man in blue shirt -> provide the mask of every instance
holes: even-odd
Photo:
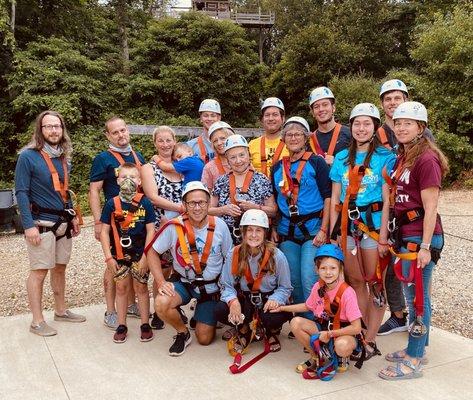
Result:
[[[116,116],[109,119],[105,124],[105,135],[109,143],[109,148],[96,156],[93,161],[90,173],[89,200],[90,207],[94,218],[94,232],[96,240],[100,240],[100,235],[102,224],[100,220],[102,208],[101,207],[100,194],[102,190],[105,198],[105,202],[119,194],[119,187],[116,180],[118,168],[126,162],[134,163],[139,169],[145,161],[143,157],[139,152],[135,152],[130,144],[130,135],[125,120]],[[112,329],[117,329],[117,316],[115,308],[115,285],[113,280],[113,276],[108,269],[105,269],[104,276],[104,289],[107,308],[104,319],[105,325]],[[131,289],[129,299],[129,315],[139,317],[139,314],[135,302],[134,293]]]
[[[34,132],[29,144],[20,151],[15,172],[15,191],[25,232],[25,236],[30,265],[30,273],[27,280],[27,290],[30,307],[33,317],[30,332],[42,336],[52,336],[57,334],[56,330],[45,322],[42,310],[42,297],[44,281],[48,271],[51,270],[51,285],[54,294],[55,306],[54,321],[85,322],[85,317],[66,310],[65,299],[65,270],[70,258],[72,246],[72,236],[77,236],[80,232],[79,223],[71,204],[68,187],[70,164],[71,142],[66,130],[63,118],[58,112],[46,111],[37,116]]]

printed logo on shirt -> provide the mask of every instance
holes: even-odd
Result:
[[[402,203],[409,202],[410,200],[409,194],[401,194],[398,192],[403,191],[403,187],[401,183],[409,184],[411,171],[407,169],[400,175],[399,181],[397,185],[397,192],[395,202],[398,203]],[[392,177],[394,176],[393,174]]]
[[[188,266],[182,254],[182,250],[180,246],[179,239],[178,241],[177,239],[175,248],[176,260],[180,266],[184,267],[184,268]],[[205,246],[205,242],[197,236],[196,241],[196,246],[198,254],[201,256],[203,252],[203,250]],[[210,255],[214,255],[218,253],[217,252],[216,246],[212,246],[211,248]]]
[[[362,179],[361,185],[359,190],[358,193],[364,193],[369,185],[376,185],[379,181],[380,177],[377,175],[373,173],[372,169],[368,168],[366,168],[365,173]],[[348,186],[349,184],[349,180],[348,176],[349,172],[348,170],[343,174],[342,181],[342,182],[344,186]]]
[[[144,220],[146,213],[145,209],[144,209],[141,205],[135,213],[129,226],[130,229],[134,228],[139,220]],[[123,210],[123,215],[125,219],[128,213],[128,210]]]

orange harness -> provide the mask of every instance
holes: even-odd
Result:
[[[136,193],[132,200],[126,216],[124,214],[119,196],[115,196],[113,199],[115,209],[112,214],[113,220],[111,224],[115,247],[117,261],[125,260],[125,255],[123,249],[131,247],[132,243],[130,236],[128,234],[129,228],[141,201],[143,197],[143,193]],[[120,228],[120,234],[118,230],[118,225]]]
[[[260,259],[258,271],[256,275],[256,279],[254,279],[248,262],[246,262],[244,268],[243,273],[248,287],[253,294],[259,292],[263,278],[267,272],[267,265],[271,256],[271,252],[267,249],[266,249],[262,258]],[[238,263],[239,259],[239,253],[241,246],[240,244],[234,248],[232,259],[232,275],[240,279],[242,275],[239,272],[239,267]]]
[[[327,315],[330,317],[329,330],[336,330],[341,328],[340,320],[341,310],[341,299],[345,291],[349,286],[346,282],[343,282],[338,289],[333,301],[331,301],[325,289],[324,297],[324,309]],[[319,284],[320,286],[319,289],[324,287],[321,285],[324,284],[320,279]]]
[[[207,152],[206,147],[203,140],[202,136],[199,136],[197,141],[199,148],[200,153],[200,157],[204,163],[205,164],[209,162],[210,160],[209,156]]]
[[[260,142],[260,149],[261,165],[261,169],[262,173],[268,177],[269,177],[270,172],[270,168],[268,172],[267,164],[268,160],[266,153],[266,140],[265,136],[262,136]],[[283,149],[284,151],[285,144],[281,139],[276,149],[272,159],[272,165],[273,165],[280,159]]]
[[[383,127],[379,127],[377,133],[380,141],[382,145],[386,148],[390,150],[392,150],[392,147],[390,146],[386,131]]]
[[[310,135],[310,145],[313,152],[324,157],[326,155],[333,156],[337,142],[338,140],[342,125],[338,123],[336,123],[328,149],[326,154],[322,149],[317,139],[317,130]]]
[[[217,155],[214,159],[216,165],[219,173],[220,175],[224,175],[226,172],[222,162],[219,156]]]
[[[53,183],[54,189],[61,197],[65,204],[68,200],[68,192],[69,178],[67,168],[67,162],[65,158],[66,157],[62,157],[62,164],[64,176],[64,181],[61,183],[58,172],[55,167],[50,157],[44,150],[40,150],[40,153],[45,161],[47,165],[51,175]]]
[[[284,157],[282,161],[283,167],[282,175],[284,184],[281,190],[282,195],[286,197],[289,205],[289,209],[291,213],[291,208],[297,208],[297,201],[300,187],[300,183],[304,167],[312,154],[311,152],[305,152],[299,160],[300,161],[297,169],[295,178],[291,177],[290,159],[288,156]]]
[[[120,166],[124,164],[126,162],[125,161],[122,155],[119,153],[113,150],[109,149],[108,151],[112,154],[119,163]],[[138,169],[141,169],[141,165],[142,165],[134,150],[131,150],[131,154],[133,155],[135,165],[136,165]]]

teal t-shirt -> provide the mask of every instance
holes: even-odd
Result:
[[[377,202],[382,201],[382,187],[385,181],[381,172],[386,165],[388,175],[393,167],[396,157],[392,151],[380,146],[376,149],[371,158],[369,166],[366,170],[355,203],[359,206],[363,206]],[[347,187],[349,182],[348,175],[349,167],[346,163],[348,159],[348,149],[344,149],[336,155],[330,173],[330,177],[333,182],[341,183],[341,195],[340,199],[341,203],[345,199]],[[374,212],[372,215],[374,225],[376,229],[379,229],[381,224],[381,212]],[[355,159],[355,165],[362,165],[367,154],[366,152],[357,152]],[[361,212],[362,218],[366,223],[365,212]]]

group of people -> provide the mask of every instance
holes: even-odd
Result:
[[[104,255],[105,325],[114,330],[113,341],[121,344],[128,339],[127,316],[141,318],[140,341],[153,340],[153,329],[162,329],[167,324],[177,331],[168,353],[172,356],[182,355],[192,339],[190,329],[195,329],[195,339],[204,346],[213,342],[218,324],[230,325],[223,335],[233,353],[241,352],[255,339],[264,340],[270,352],[282,349],[278,336],[284,323],[290,321],[291,334],[311,355],[295,369],[308,379],[322,378],[319,367],[325,358],[354,359],[358,365],[380,353],[375,336],[409,329],[408,346],[385,356],[393,364],[378,372],[381,378],[390,380],[420,377],[426,360],[431,314],[430,289],[432,273],[443,246],[442,228],[437,209],[441,180],[448,171],[448,163],[427,127],[427,109],[420,103],[409,100],[406,84],[396,79],[385,82],[379,91],[384,123],[375,104],[361,103],[352,108],[348,127],[335,121],[336,101],[331,89],[322,86],[311,91],[308,106],[317,126],[313,133],[306,119],[296,116],[286,119],[283,101],[273,96],[262,102],[260,120],[264,133],[249,142],[222,119],[220,104],[211,98],[202,101],[199,110],[203,133],[186,143],[178,143],[173,129],[167,126],[157,127],[152,135],[156,153],[147,164],[142,155],[132,148],[126,122],[117,116],[107,120],[104,131],[110,147],[95,157],[91,168],[89,198],[96,240],[100,240]],[[78,214],[68,184],[72,146],[61,114],[48,110],[38,116],[31,142],[21,150],[16,168],[15,185],[31,266],[27,287],[33,320],[29,331],[45,337],[58,333],[44,321],[41,303],[43,283],[49,269],[55,299],[55,321],[82,322],[85,318],[66,309],[64,298],[65,270],[71,251],[71,237],[79,233]],[[194,301],[194,315],[189,319],[180,307]],[[153,311],[151,315],[148,280],[152,275]],[[381,324],[387,303],[392,314],[385,324]],[[332,354],[323,356],[319,348],[332,344]]]

